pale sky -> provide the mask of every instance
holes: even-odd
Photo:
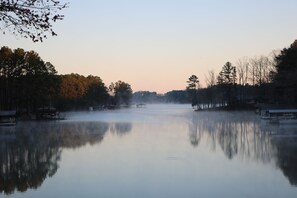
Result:
[[[220,71],[222,66],[228,61],[235,64],[238,59],[244,57],[252,57],[260,55],[267,55],[273,50],[288,47],[297,37],[297,0],[172,0],[69,0],[70,4],[69,8],[63,11],[66,19],[53,24],[57,37],[51,37],[42,43],[33,43],[31,40],[7,34],[0,34],[0,46],[7,46],[13,49],[20,48],[37,51],[43,60],[51,62],[60,74],[77,73],[84,75],[95,75],[100,77],[107,86],[112,82],[121,80],[131,84],[133,91],[145,90],[163,93],[173,90],[185,89],[188,77],[193,74],[197,75],[203,85],[208,71],[214,70],[216,74]]]

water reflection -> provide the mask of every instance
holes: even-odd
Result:
[[[270,161],[275,151],[271,144],[269,133],[264,132],[260,128],[260,122],[249,114],[240,114],[240,117],[233,114],[224,113],[221,115],[218,113],[209,112],[207,113],[193,115],[192,121],[189,124],[189,137],[190,141],[193,146],[197,146],[201,138],[205,137],[212,150],[215,150],[217,145],[222,149],[228,159],[232,159],[234,157],[238,155],[242,158],[252,158],[256,160],[266,161]]]
[[[127,123],[123,122],[125,123],[114,123],[110,125],[110,131],[114,134],[121,136],[122,136],[128,133],[132,130],[132,123]]]
[[[118,194],[110,197],[117,197],[125,192],[131,196],[136,188],[139,194],[162,183],[161,188],[152,189],[157,193],[162,192],[174,192],[166,189],[178,189],[177,185],[183,185],[181,189],[187,191],[205,185],[205,189],[211,189],[217,185],[224,186],[220,181],[225,180],[231,184],[236,178],[243,187],[255,178],[248,178],[250,171],[248,160],[252,164],[261,167],[255,171],[269,170],[262,176],[273,175],[281,172],[274,169],[279,168],[288,179],[292,185],[297,185],[296,151],[297,153],[296,127],[287,127],[263,123],[252,113],[201,112],[183,111],[167,111],[161,115],[157,112],[153,112],[148,109],[123,112],[119,115],[126,119],[112,119],[108,122],[86,121],[82,122],[78,121],[25,123],[20,123],[15,127],[5,131],[0,128],[0,193],[11,194],[17,191],[23,192],[29,189],[35,189],[41,186],[45,179],[55,175],[51,181],[60,189],[61,177],[72,181],[71,176],[75,178],[84,177],[83,187],[82,182],[67,184],[64,190],[68,196],[71,190],[76,196],[76,189],[93,187],[90,195],[99,194],[98,185],[101,185],[106,195],[116,187]],[[98,144],[105,141],[100,147],[86,147],[78,152],[78,148],[87,145]],[[238,167],[243,174],[233,172],[230,167]],[[85,157],[84,164],[76,163],[81,161],[82,157]],[[92,120],[101,119],[94,114]],[[161,160],[168,155],[171,160]],[[48,191],[53,192],[57,189],[52,187]],[[31,195],[29,190],[26,195]],[[112,114],[112,118],[118,114]],[[232,174],[238,174],[235,178]],[[71,166],[76,164],[80,167]],[[209,155],[211,151],[214,155]],[[63,155],[65,159],[62,163]],[[286,180],[280,175],[282,180]]]
[[[39,187],[47,177],[51,177],[56,173],[59,166],[58,162],[60,161],[62,148],[77,148],[87,144],[94,144],[102,141],[105,134],[110,126],[106,123],[96,122],[89,122],[79,123],[74,123],[21,123],[14,128],[6,129],[0,128],[1,132],[0,141],[0,193],[10,194],[16,191],[24,192],[28,189],[35,189]]]
[[[297,150],[297,139],[295,138],[282,138],[278,137],[272,139],[273,144],[276,148],[277,154],[276,153],[277,162],[276,162],[278,167],[282,170],[283,174],[287,177],[291,185],[297,186],[297,154],[296,156]]]
[[[203,137],[206,139],[208,145],[214,152],[216,149],[216,145],[219,145],[227,158],[231,160],[235,157],[239,157],[243,160],[247,159],[248,160],[260,161],[264,163],[270,162],[274,160],[283,173],[289,180],[292,185],[297,185],[297,159],[296,155],[297,151],[297,130],[296,126],[276,125],[272,125],[268,123],[262,122],[255,115],[248,113],[244,114],[240,112],[234,113],[203,112],[194,114],[189,123],[189,139],[191,144],[196,148]]]
[[[45,178],[53,176],[56,172],[58,168],[58,162],[60,159],[61,149],[56,147],[52,147],[38,138],[26,136],[22,136],[24,137],[19,137],[12,141],[1,141],[0,154],[0,191],[6,194],[12,193],[16,190],[22,192],[23,192],[30,188],[34,188],[35,189],[41,185]]]
[[[201,120],[197,117],[197,113],[196,115],[195,113],[191,120],[191,124],[189,124],[189,136],[190,142],[194,147],[198,146],[199,143],[203,133],[203,125],[201,125],[205,122],[201,122]]]

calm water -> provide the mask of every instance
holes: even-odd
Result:
[[[144,108],[135,108],[112,111],[68,113],[66,121],[54,122],[19,122],[15,128],[0,128],[0,197],[19,197],[42,198],[87,197],[160,198],[183,197],[188,198],[195,197],[270,197],[297,197],[297,125],[271,125],[260,121],[258,117],[251,112],[193,112],[189,105],[151,105]]]

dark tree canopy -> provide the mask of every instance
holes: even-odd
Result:
[[[59,93],[59,101],[58,107],[61,109],[73,109],[85,108],[90,106],[94,106],[105,105],[108,99],[108,95],[107,88],[103,82],[100,77],[90,75],[86,77],[82,75],[71,73],[73,74],[59,75],[60,82]]]
[[[31,38],[33,42],[43,41],[43,39],[47,38],[48,33],[53,36],[57,35],[52,28],[52,23],[63,19],[65,15],[58,14],[61,10],[67,7],[68,3],[62,3],[56,0],[0,0],[0,29],[4,34],[8,31],[15,35],[19,35],[27,38]]]
[[[278,56],[276,56],[276,74],[274,74],[274,81],[276,84],[278,90],[278,94],[282,103],[297,104],[297,77],[296,79],[297,73],[297,40],[288,48],[284,48]]]
[[[113,108],[129,105],[132,98],[132,90],[130,85],[122,81],[118,81],[112,85],[111,95],[109,95],[107,88],[100,77],[91,75],[85,76],[77,74],[73,74],[58,75],[54,65],[49,62],[44,62],[37,52],[33,51],[26,51],[20,48],[14,49],[7,47],[0,47],[0,110],[15,110],[23,114],[27,114],[36,113],[40,108],[51,107],[55,107],[61,110],[71,110],[86,109],[92,107],[96,107],[96,109]]]
[[[131,100],[132,98],[132,94],[133,92],[131,87],[130,84],[127,83],[119,80],[115,83],[112,83],[109,87],[110,93],[111,91],[114,98],[115,105],[119,106],[122,105],[130,105]]]
[[[187,89],[197,89],[199,86],[199,80],[197,76],[195,75],[191,75],[188,80],[187,82],[188,84]]]
[[[138,91],[133,93],[133,102],[136,103],[155,103],[162,102],[163,100],[163,95],[157,94],[157,92],[143,91]]]
[[[236,67],[231,64],[230,62],[226,62],[226,63],[222,68],[221,72],[219,73],[218,80],[218,84],[235,84],[236,82]]]
[[[188,79],[187,83],[188,83],[187,89],[189,94],[190,99],[191,97],[191,102],[193,107],[198,104],[197,91],[197,90],[199,87],[199,80],[197,76],[195,75],[191,75]]]
[[[26,51],[20,48],[13,50],[7,47],[2,47],[0,50],[0,110],[7,109],[34,109],[38,106],[44,105],[45,103],[49,103],[54,95],[57,95],[55,90],[57,85],[56,74],[57,72],[52,64],[48,62],[44,62],[41,58],[36,52],[32,51]]]

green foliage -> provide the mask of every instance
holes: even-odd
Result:
[[[48,62],[44,62],[36,52],[32,51],[26,51],[22,49],[18,49],[12,50],[7,47],[2,47],[0,50],[0,110],[13,109],[30,112],[34,112],[41,107],[56,106],[63,110],[88,108],[90,106],[100,106],[107,105],[109,97],[107,89],[100,77],[90,75],[86,77],[77,74],[57,75],[57,72],[54,66]],[[127,101],[127,96],[122,90],[128,87],[126,83],[116,83],[117,97],[120,97],[123,101]]]
[[[86,77],[78,74],[69,74],[65,75],[61,75],[60,78],[59,107],[63,109],[75,109],[86,108],[90,106],[106,105],[108,100],[108,94],[107,89],[100,77],[90,75]]]
[[[112,103],[117,106],[125,105],[130,105],[130,104],[132,97],[132,92],[133,92],[131,87],[129,84],[122,81],[117,81],[116,83],[112,83],[109,87],[109,89],[111,93],[111,100],[113,101]]]
[[[51,100],[54,96],[55,92],[55,88],[57,85],[55,78],[56,71],[53,65],[49,63],[45,63],[39,56],[36,52],[32,51],[26,51],[22,49],[18,49],[12,50],[7,47],[1,47],[0,52],[0,109],[22,109],[33,110],[40,106],[51,103]]]

